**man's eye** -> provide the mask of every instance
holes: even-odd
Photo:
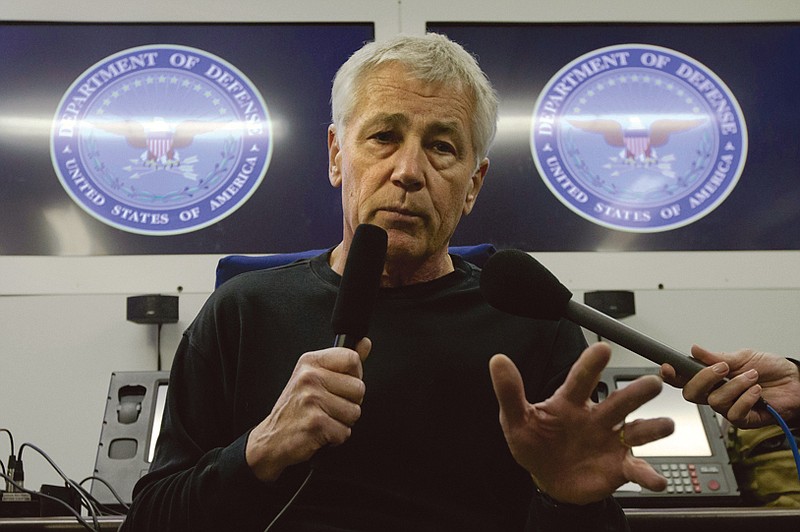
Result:
[[[387,143],[391,142],[395,140],[395,134],[390,131],[383,131],[374,134],[370,136],[370,138],[382,143]]]
[[[447,142],[442,141],[438,141],[433,143],[433,148],[440,153],[444,153],[451,154],[455,155],[457,152],[454,146]]]

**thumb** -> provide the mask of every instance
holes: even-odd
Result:
[[[501,417],[507,424],[512,425],[516,424],[524,418],[528,403],[525,396],[523,380],[518,370],[511,359],[504,355],[498,354],[490,359],[489,366],[493,387],[499,404]]]
[[[696,344],[691,346],[691,355],[700,361],[709,366],[721,361],[728,362],[723,353],[714,353]]]
[[[371,351],[372,344],[371,340],[367,337],[363,337],[356,345],[355,349],[358,354],[360,358],[362,363],[366,360],[369,355]]]

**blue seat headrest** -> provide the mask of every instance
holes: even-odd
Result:
[[[313,257],[324,253],[328,249],[316,249],[298,252],[256,256],[244,255],[231,255],[221,258],[218,262],[216,270],[216,278],[215,287],[218,287],[226,281],[239,274],[248,271],[270,268],[287,264],[301,259]],[[485,243],[471,246],[453,246],[448,249],[450,253],[461,257],[465,260],[481,267],[496,250],[493,245]]]

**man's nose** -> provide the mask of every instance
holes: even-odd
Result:
[[[425,177],[425,169],[427,165],[427,161],[424,150],[421,146],[411,143],[407,143],[400,147],[395,154],[395,162],[391,179],[394,184],[403,188],[408,191],[412,191],[419,190],[424,187]]]

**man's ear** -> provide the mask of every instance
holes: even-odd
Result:
[[[328,128],[328,141],[329,163],[329,167],[328,171],[329,175],[329,181],[334,188],[340,187],[342,182],[341,171],[341,153],[339,145],[339,140],[335,127],[332,123]]]
[[[468,215],[473,209],[477,199],[477,197],[483,185],[485,176],[489,167],[489,159],[485,158],[480,164],[471,178],[471,184],[465,197],[465,202],[462,211],[464,215]]]

